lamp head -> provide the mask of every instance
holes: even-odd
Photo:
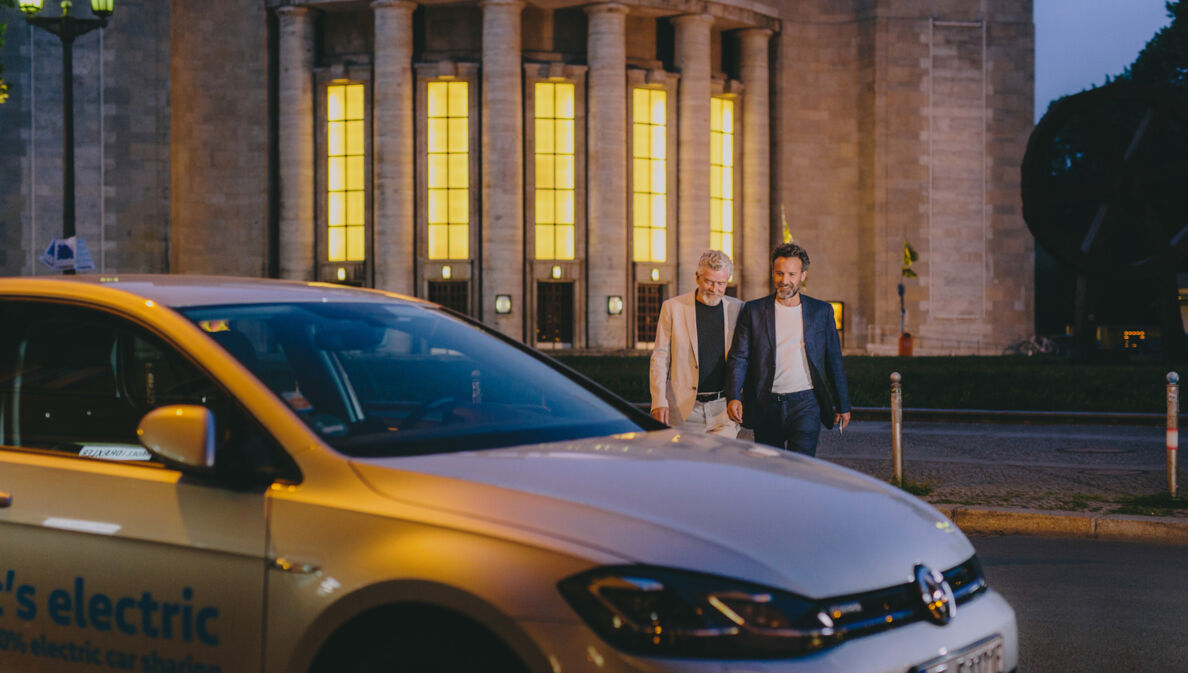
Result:
[[[91,0],[91,7],[93,14],[101,18],[106,18],[111,16],[114,10],[114,0]]]
[[[18,5],[21,12],[27,16],[31,17],[39,13],[42,8],[43,4],[42,0],[19,0]]]

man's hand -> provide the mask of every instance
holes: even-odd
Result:
[[[658,421],[667,425],[669,422],[669,409],[666,407],[651,408],[651,416]]]
[[[840,428],[844,430],[848,425],[850,421],[851,417],[851,413],[847,412],[848,413],[840,413],[835,415],[835,425],[840,424]]]
[[[728,401],[727,410],[728,417],[733,421],[741,424],[743,421],[743,407],[741,401],[737,400]]]

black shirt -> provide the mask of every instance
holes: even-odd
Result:
[[[725,383],[725,365],[724,302],[720,302],[715,306],[709,306],[695,299],[698,346],[698,362],[699,370],[698,393],[710,393],[723,391]]]

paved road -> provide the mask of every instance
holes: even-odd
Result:
[[[1122,497],[1163,492],[1166,488],[1166,459],[1164,429],[1151,426],[1114,426],[948,423],[908,423],[903,430],[905,480],[930,486],[933,490],[925,498],[936,503],[1096,512],[1110,512]],[[878,421],[853,422],[845,432],[823,431],[817,456],[886,479],[892,475],[890,423]],[[1179,480],[1183,485],[1185,470],[1181,467]]]
[[[1004,595],[1016,610],[1020,636],[1020,673],[1116,673],[1124,671],[1175,672],[1188,671],[1188,548],[1147,544],[1026,537],[972,537],[992,587]]]
[[[949,462],[971,464],[1004,464],[1065,467],[1079,469],[1164,470],[1164,430],[1158,427],[1124,426],[1041,425],[946,423],[905,424],[903,435],[905,461]],[[836,431],[822,433],[819,453],[823,457],[855,459],[890,459],[891,431],[889,422],[866,421],[852,423],[843,434]]]

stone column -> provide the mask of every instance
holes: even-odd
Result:
[[[681,294],[695,289],[695,275],[700,254],[710,245],[710,109],[711,87],[710,64],[710,30],[714,17],[704,14],[689,14],[671,19],[675,29],[675,64],[680,73],[680,81],[677,105],[678,117],[678,226],[669,229],[669,235],[677,235],[677,289]]]
[[[278,8],[279,28],[278,123],[278,149],[280,192],[279,235],[279,254],[280,278],[313,280],[315,255],[314,112],[313,71],[314,61],[314,30],[313,19],[308,8],[287,6]]]
[[[626,205],[627,143],[627,101],[625,32],[627,8],[622,4],[609,3],[588,6],[588,51],[587,125],[588,131],[587,164],[588,168],[587,275],[588,345],[592,348],[623,348],[627,346],[628,326],[626,309],[619,315],[607,315],[607,296],[619,296],[629,303],[627,240],[629,228]]]
[[[414,143],[412,47],[413,41],[412,16],[417,4],[406,0],[376,0],[371,3],[374,12],[375,26],[373,103],[374,155],[374,211],[373,215],[374,247],[373,254],[376,288],[415,295],[414,261],[416,257],[414,246],[415,215],[414,160]]]
[[[483,0],[481,145],[482,149],[482,203],[481,236],[482,320],[510,336],[522,340],[525,303],[523,288],[526,271],[524,256],[522,60],[521,53],[521,12],[524,4],[519,0]],[[511,314],[496,315],[495,298],[497,294],[511,295]]]
[[[741,273],[739,280],[741,298],[748,300],[764,296],[769,293],[770,280],[769,261],[771,234],[770,199],[770,176],[769,69],[769,40],[773,32],[766,29],[748,29],[740,32],[741,49],[740,75],[744,88],[742,107],[742,233],[741,254],[734,259],[736,277]]]

